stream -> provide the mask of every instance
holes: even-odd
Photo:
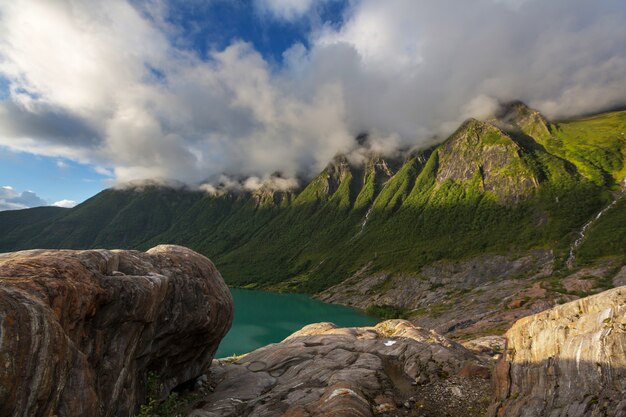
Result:
[[[594,217],[586,223],[583,226],[579,232],[579,236],[570,247],[569,255],[566,264],[568,269],[573,269],[575,265],[576,259],[575,253],[585,239],[587,230],[596,222],[608,211],[613,208],[624,194],[624,189],[622,189],[620,193],[616,195],[613,201],[609,205],[604,208]]]

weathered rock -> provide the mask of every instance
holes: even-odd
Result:
[[[562,305],[541,313],[519,320],[507,333],[507,349],[495,372],[496,400],[490,408],[490,416],[522,417],[539,416],[564,417],[626,416],[626,287],[620,287]]]
[[[233,312],[232,298],[218,271],[208,259],[186,248],[166,245],[153,248],[146,252],[95,250],[84,251],[54,250],[37,250],[0,254],[0,415],[20,417],[131,416],[145,397],[146,372],[153,371],[159,375],[164,392],[201,374],[212,358],[222,337],[230,328]]]
[[[479,191],[488,191],[496,195],[501,203],[509,204],[517,202],[534,191],[539,185],[539,181],[532,169],[523,158],[523,149],[511,136],[492,124],[471,119],[463,124],[456,132],[437,149],[438,157],[437,183],[442,183],[447,180],[453,180],[463,183],[478,182]]]
[[[561,284],[564,290],[569,292],[584,293],[581,295],[589,295],[600,292],[607,289],[606,287],[607,281],[612,281],[608,278],[617,273],[619,262],[614,259],[608,259],[595,265],[582,267],[575,272],[570,274],[561,280]],[[617,282],[613,287],[624,285]]]
[[[264,416],[273,417],[338,416],[370,417],[375,411],[390,416],[421,415],[435,416],[462,415],[467,417],[484,414],[490,397],[489,371],[486,362],[462,346],[434,332],[419,328],[404,320],[390,320],[368,328],[337,328],[329,322],[308,326],[279,343],[267,346],[251,353],[233,363],[218,360],[210,370],[211,378],[216,384],[214,392],[202,399],[202,405],[189,415],[195,417]]]
[[[371,272],[365,267],[345,281],[318,294],[317,298],[323,301],[353,306],[364,310],[373,305],[388,305],[405,309],[413,323],[421,327],[430,328],[449,337],[466,340],[489,334],[502,334],[518,319],[552,307],[559,301],[567,301],[576,298],[543,289],[539,283],[553,273],[554,257],[551,251],[537,250],[515,255],[483,255],[459,261],[439,261],[425,267],[415,276]]]
[[[468,341],[462,343],[465,347],[477,353],[487,355],[491,357],[499,357],[504,351],[506,343],[506,338],[503,336],[490,335],[492,336],[485,336]]]
[[[622,286],[626,285],[626,266],[625,266],[621,268],[621,270],[613,277],[612,282],[613,286],[616,287]]]
[[[564,289],[569,292],[588,292],[592,291],[595,287],[595,282],[589,279],[584,279],[572,277],[569,277],[562,280],[562,284]]]
[[[542,141],[549,137],[554,127],[547,119],[536,110],[529,107],[521,101],[513,101],[508,103],[504,103],[489,122],[510,134],[519,138],[519,134],[532,137],[536,140]]]

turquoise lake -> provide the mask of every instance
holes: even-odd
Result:
[[[235,311],[233,325],[227,336],[223,339],[216,354],[217,358],[246,353],[268,344],[278,342],[308,324],[320,322],[331,322],[341,327],[367,326],[375,324],[377,320],[351,308],[324,303],[301,294],[282,294],[259,291],[238,289],[230,289],[234,299]]]

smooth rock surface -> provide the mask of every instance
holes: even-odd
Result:
[[[462,415],[466,417],[483,415],[490,400],[490,373],[486,361],[462,346],[434,332],[419,328],[404,320],[389,320],[374,327],[356,328],[338,328],[328,322],[307,326],[281,342],[257,350],[232,363],[216,360],[210,370],[213,392],[206,396],[189,416],[198,417],[261,416],[274,417],[336,416],[369,417],[375,415],[400,416],[426,415],[433,416]]]
[[[507,348],[494,373],[496,400],[490,408],[490,416],[523,417],[539,416],[566,417],[626,416],[626,287],[620,287],[556,307],[552,309],[517,321],[507,333]]]
[[[163,392],[201,375],[212,359],[219,342],[231,325],[233,304],[229,291],[219,273],[208,259],[184,247],[161,245],[146,252],[97,250],[78,251],[62,250],[37,250],[0,254],[0,416],[131,417],[145,398],[147,371],[154,371],[160,376]]]

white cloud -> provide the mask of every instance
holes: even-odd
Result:
[[[284,178],[273,175],[266,176],[262,178],[252,176],[239,180],[223,175],[211,183],[204,183],[196,187],[201,191],[203,191],[211,195],[222,195],[229,192],[234,192],[236,193],[246,191],[254,192],[263,188],[274,191],[288,191],[296,189],[299,185],[298,181],[294,178]]]
[[[71,208],[77,205],[78,203],[75,201],[66,199],[62,199],[64,200],[57,201],[52,204],[52,206],[67,208]]]
[[[109,177],[113,177],[115,175],[114,174],[111,170],[101,166],[96,166],[93,168],[95,172],[101,175]]]
[[[244,189],[250,191],[255,191],[264,188],[275,191],[288,191],[297,188],[299,184],[297,180],[292,178],[284,178],[273,176],[264,178],[254,177],[249,177],[244,181],[243,186]]]
[[[15,210],[28,208],[47,205],[47,202],[41,198],[35,193],[31,191],[24,191],[20,193],[10,186],[2,186],[0,189],[0,211],[9,210]]]
[[[16,191],[14,187],[10,186],[0,186],[0,211],[11,210],[18,210],[42,206],[46,206],[50,205],[58,207],[70,208],[75,206],[78,203],[72,200],[64,199],[50,204],[34,192],[29,190],[21,192]]]
[[[65,169],[69,168],[69,164],[68,163],[60,159],[56,161],[56,164],[59,169]]]
[[[626,38],[626,7],[622,1],[555,0],[548,2],[533,0],[475,0],[470,6],[464,1],[393,0],[389,1],[363,0],[354,3],[348,19],[341,28],[327,27],[317,32],[312,52],[304,57],[308,62],[306,69],[313,79],[335,77],[344,85],[348,124],[363,129],[377,129],[385,133],[399,133],[405,142],[430,136],[434,133],[447,133],[470,113],[486,109],[487,101],[521,99],[553,116],[575,115],[623,103],[626,96],[625,70],[626,66],[626,44],[620,40]]]
[[[514,9],[518,9],[526,3],[530,1],[537,1],[535,0],[492,0],[496,3],[499,3],[504,4]]]
[[[268,14],[277,19],[291,21],[299,18],[306,14],[313,7],[315,3],[321,3],[325,0],[255,0],[255,7],[263,13]]]
[[[465,0],[351,0],[342,27],[324,26],[310,35],[309,49],[300,43],[284,52],[285,67],[276,69],[248,44],[238,41],[221,51],[211,51],[206,60],[169,42],[161,19],[157,23],[141,14],[125,0],[105,2],[69,0],[52,2],[17,0],[0,4],[0,73],[10,81],[10,100],[0,102],[0,146],[94,165],[96,171],[117,181],[163,178],[197,184],[209,180],[215,187],[223,174],[233,178],[253,177],[250,187],[279,171],[284,177],[315,174],[338,152],[350,153],[355,147],[354,135],[368,131],[372,148],[390,154],[398,148],[428,143],[435,134],[445,135],[466,117],[489,114],[497,100],[521,99],[554,117],[592,111],[623,103],[626,96],[626,9],[622,0],[474,0],[470,8]],[[260,0],[255,4],[276,18],[292,20],[312,11],[320,3],[310,0]]]
[[[484,95],[480,95],[475,97],[468,103],[462,109],[462,118],[465,119],[470,118],[483,119],[495,114],[499,107],[500,107],[500,103],[495,98],[488,96]]]

